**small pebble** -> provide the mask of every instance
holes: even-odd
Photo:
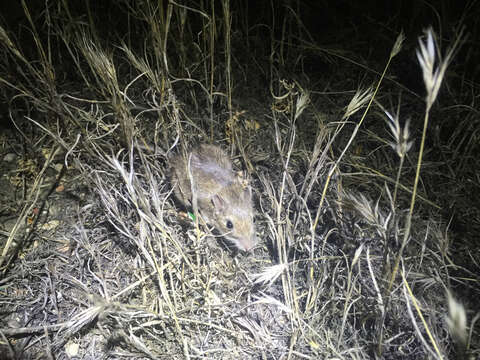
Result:
[[[16,154],[14,153],[9,153],[4,156],[3,161],[7,162],[11,162],[15,160],[16,156]]]

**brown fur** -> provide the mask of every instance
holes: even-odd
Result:
[[[214,226],[224,237],[232,242],[237,248],[248,251],[256,244],[253,216],[252,195],[248,180],[234,171],[230,159],[220,147],[203,144],[189,151],[185,159],[180,153],[171,158],[171,164],[170,175],[175,195],[179,201],[188,207],[192,205],[192,187],[197,199],[198,211],[205,222]],[[190,169],[191,176],[189,176],[188,169]],[[190,180],[193,179],[193,188]],[[230,229],[227,225],[233,225]]]

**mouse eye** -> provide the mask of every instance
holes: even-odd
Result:
[[[229,229],[233,229],[233,223],[229,220],[227,220],[226,223],[226,227]]]

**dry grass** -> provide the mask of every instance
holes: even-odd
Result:
[[[452,37],[450,48],[440,43],[431,29],[420,36],[416,51],[426,93],[423,98],[396,81],[391,69],[407,40],[398,33],[379,73],[349,52],[320,47],[304,23],[299,8],[255,5],[259,20],[264,13],[271,23],[250,23],[249,10],[224,0],[216,4],[184,5],[172,1],[158,6],[151,1],[119,2],[109,11],[111,24],[89,8],[83,13],[62,0],[37,12],[22,0],[23,21],[30,30],[19,39],[6,25],[0,26],[0,83],[12,129],[4,133],[2,151],[17,152],[34,164],[20,168],[3,161],[2,226],[0,347],[10,359],[122,358],[175,359],[348,359],[395,358],[471,359],[479,355],[480,336],[478,331],[479,255],[471,242],[480,226],[478,214],[468,201],[468,191],[478,190],[478,175],[471,171],[478,145],[473,141],[479,128],[476,109],[466,106],[452,116],[462,117],[446,144],[429,123],[443,115],[435,110],[457,52],[466,38],[462,31]],[[173,198],[167,174],[171,154],[199,142],[214,142],[230,150],[235,166],[247,170],[253,179],[259,246],[250,254],[237,253],[207,228],[185,218]],[[337,76],[311,71],[302,63],[307,58],[348,65],[340,76],[347,79],[322,93],[309,77],[323,83],[335,82]],[[471,223],[467,230],[452,229],[454,211],[448,204],[456,200],[460,215],[471,214]],[[359,70],[366,74],[355,90],[347,85]],[[20,46],[27,38],[34,47],[27,49]],[[22,196],[11,195],[22,188]]]

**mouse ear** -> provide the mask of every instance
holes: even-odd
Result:
[[[220,213],[224,211],[226,207],[226,205],[225,200],[219,195],[217,194],[213,196],[211,201],[212,201],[213,204],[215,209],[215,212]]]
[[[248,200],[252,198],[252,190],[250,186],[248,185],[245,187],[243,187],[244,191],[243,192],[243,198]]]

